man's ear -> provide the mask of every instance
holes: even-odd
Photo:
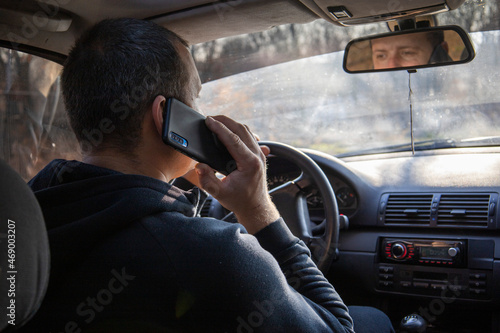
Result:
[[[155,126],[160,136],[162,135],[163,122],[164,122],[163,114],[166,103],[166,99],[163,95],[158,95],[154,100],[152,104],[151,110]]]

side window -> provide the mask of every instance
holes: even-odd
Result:
[[[66,118],[60,85],[60,74],[62,66],[46,59],[10,49],[0,48],[0,157],[13,167],[26,181],[30,179],[49,162],[56,158],[75,159],[79,158],[78,144]]]

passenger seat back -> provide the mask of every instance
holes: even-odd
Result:
[[[0,332],[8,332],[17,329],[28,321],[36,312],[40,306],[46,291],[49,279],[50,267],[50,256],[48,238],[42,212],[32,191],[20,176],[10,167],[4,161],[0,160]]]

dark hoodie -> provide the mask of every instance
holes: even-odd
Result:
[[[247,234],[243,226],[209,218],[196,217],[201,193],[197,188],[187,192],[156,179],[138,175],[129,175],[75,161],[54,160],[29,182],[41,205],[47,225],[50,243],[52,266],[48,292],[39,313],[22,331],[39,332],[72,332],[91,331],[114,332],[262,332],[352,332],[352,321],[342,300],[310,259],[310,254],[304,243],[292,235],[281,219],[268,226],[254,236]]]

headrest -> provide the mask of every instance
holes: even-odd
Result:
[[[0,331],[17,329],[29,320],[38,309],[43,299],[48,285],[50,266],[50,258],[48,238],[42,212],[32,191],[18,174],[4,162],[0,160]]]

